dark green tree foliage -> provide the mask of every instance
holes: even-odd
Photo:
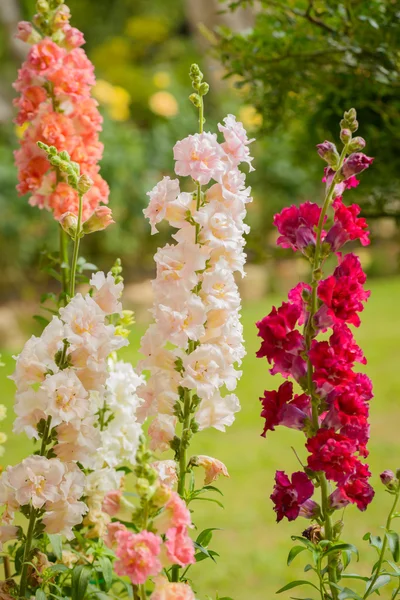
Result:
[[[374,187],[369,189],[369,196],[363,200],[364,209],[374,215],[400,213],[400,94],[400,2],[396,0],[262,0],[255,5],[252,1],[244,0],[225,2],[221,3],[229,10],[251,5],[256,13],[254,29],[239,35],[227,30],[220,29],[218,52],[229,75],[241,76],[237,84],[248,90],[248,98],[264,116],[264,128],[268,131],[289,131],[301,162],[307,161],[302,149],[336,132],[337,117],[349,106],[355,106],[363,126],[361,133],[368,141],[367,153],[376,157]]]

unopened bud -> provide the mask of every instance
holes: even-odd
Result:
[[[366,141],[362,137],[358,136],[353,139],[350,143],[348,147],[350,153],[357,152],[364,149],[366,145]]]
[[[164,484],[162,484],[157,487],[155,492],[152,498],[152,504],[153,504],[157,507],[161,508],[162,507],[167,503],[171,496],[171,488]]]
[[[374,159],[369,157],[362,153],[352,153],[346,160],[342,167],[341,172],[340,172],[344,179],[347,179],[352,176],[362,172],[369,167],[372,163]]]
[[[99,206],[93,213],[88,220],[83,223],[83,231],[86,235],[94,232],[103,230],[115,222],[112,218],[112,214],[111,209],[105,206]]]
[[[36,7],[37,12],[41,13],[45,13],[49,12],[50,8],[49,4],[47,0],[37,0]]]
[[[343,530],[344,526],[344,521],[342,520],[338,520],[333,526],[333,537],[336,539],[340,538],[340,536]]]
[[[79,193],[84,194],[91,189],[93,185],[93,181],[88,175],[84,174],[82,174],[79,179],[77,188]]]
[[[60,217],[59,222],[63,230],[73,239],[75,239],[77,230],[78,220],[75,214],[71,212],[66,212]]]
[[[355,109],[351,108],[350,110],[345,112],[343,118],[343,119],[340,123],[340,125],[342,129],[346,128],[349,129],[353,134],[358,128],[357,114]]]
[[[202,96],[206,95],[209,91],[209,84],[205,82],[203,82],[199,87],[199,94]]]
[[[189,96],[189,99],[196,108],[199,108],[201,105],[201,100],[200,96],[196,93],[194,93]]]
[[[322,143],[317,145],[318,153],[320,157],[328,163],[328,165],[335,169],[338,165],[340,157],[335,145],[331,142],[326,140]]]
[[[20,40],[27,43],[34,44],[40,41],[41,37],[39,33],[33,28],[31,23],[26,21],[22,21],[18,23],[18,29],[15,37]]]
[[[69,21],[71,14],[70,15],[70,10],[68,6],[62,3],[61,4],[57,10],[53,18],[53,28],[55,29],[59,29],[63,27]]]
[[[345,129],[341,129],[340,136],[341,141],[345,144],[346,144],[351,140],[352,136],[350,129],[344,128]]]
[[[385,487],[389,490],[393,491],[397,488],[398,484],[398,480],[392,470],[386,470],[380,474],[380,477],[381,481]]]

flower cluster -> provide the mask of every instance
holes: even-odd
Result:
[[[178,175],[191,177],[197,185],[196,193],[181,192],[179,180],[166,177],[149,193],[150,201],[144,212],[149,219],[154,233],[159,222],[164,219],[178,231],[172,235],[176,242],[159,249],[156,254],[157,277],[153,282],[155,323],[151,325],[142,340],[141,351],[145,356],[140,368],[150,371],[150,377],[140,393],[145,401],[144,409],[147,415],[157,415],[149,429],[153,449],[166,450],[175,434],[175,427],[180,416],[179,402],[187,394],[192,393],[192,412],[196,412],[196,429],[213,427],[222,431],[234,422],[234,413],[240,409],[237,397],[233,394],[221,395],[220,388],[225,387],[230,391],[234,391],[240,372],[233,366],[240,363],[244,355],[240,317],[240,298],[234,276],[235,271],[242,273],[245,260],[243,235],[249,230],[243,222],[246,212],[246,204],[251,201],[250,188],[245,187],[245,177],[238,167],[243,162],[251,163],[246,132],[233,115],[229,115],[219,127],[225,139],[220,144],[215,134],[204,132],[189,136],[174,146],[175,170]],[[211,182],[208,190],[201,187]]]
[[[368,481],[370,474],[368,466],[360,460],[368,454],[366,446],[369,437],[368,404],[372,397],[372,384],[367,376],[355,371],[355,363],[367,363],[362,351],[356,343],[349,325],[360,326],[360,314],[370,293],[364,289],[366,278],[358,257],[352,253],[343,255],[341,251],[346,242],[358,240],[364,245],[370,243],[366,221],[359,217],[360,208],[356,205],[345,206],[341,195],[345,190],[359,184],[354,176],[369,166],[373,159],[352,151],[360,146],[362,138],[351,138],[351,132],[355,131],[355,114],[350,110],[342,123],[341,137],[346,140],[341,157],[332,143],[326,142],[318,146],[319,153],[329,164],[324,179],[327,185],[326,198],[322,207],[310,202],[286,208],[273,219],[279,232],[278,245],[305,254],[312,266],[312,284],[301,283],[289,292],[289,299],[256,324],[262,341],[257,357],[265,357],[272,366],[271,372],[293,380],[299,386],[299,393],[294,393],[293,383],[287,380],[275,391],[265,391],[261,400],[263,409],[261,415],[265,420],[263,435],[281,425],[303,431],[307,437],[306,448],[309,454],[305,471],[294,473],[291,480],[281,471],[277,471],[275,488],[272,497],[279,522],[285,515],[291,521],[300,515],[315,519],[324,525],[327,533],[330,529],[328,521],[333,511],[352,503],[364,511],[375,495]],[[322,498],[322,506],[312,500],[315,482],[325,490],[328,481],[336,486],[327,499]],[[338,264],[332,275],[324,279],[322,268],[326,259],[335,252]],[[329,205],[333,208],[332,220],[327,219]],[[321,341],[317,336],[329,330]]]
[[[62,151],[67,151],[74,162],[79,164],[81,173],[91,178],[93,185],[86,195],[83,210],[83,217],[85,221],[97,210],[110,210],[98,205],[108,202],[108,186],[99,173],[99,162],[102,156],[103,147],[99,140],[102,119],[97,107],[97,103],[91,96],[91,89],[95,82],[94,69],[81,46],[85,43],[82,33],[69,24],[69,10],[66,5],[52,0],[47,3],[38,3],[39,12],[34,18],[34,26],[27,22],[20,23],[18,37],[32,45],[14,86],[20,95],[14,102],[18,109],[17,124],[26,127],[15,157],[19,179],[18,190],[20,194],[30,194],[30,204],[52,211],[56,219],[60,219],[66,213],[78,213],[78,194],[60,174],[51,169],[45,153],[35,143],[41,141]]]
[[[106,544],[114,550],[118,560],[115,564],[115,570],[118,575],[128,576],[134,585],[144,585],[149,578],[160,575],[163,570],[175,565],[186,567],[194,563],[194,545],[187,531],[192,527],[191,516],[185,502],[170,486],[175,483],[176,475],[167,483],[165,477],[158,475],[166,472],[167,465],[150,463],[152,454],[145,449],[142,437],[139,447],[135,472],[137,479],[136,490],[142,506],[134,514],[135,531],[129,529],[117,519],[108,525],[108,532],[105,538]],[[126,505],[122,501],[121,495],[114,494],[106,496],[104,508],[117,518],[126,511]]]
[[[71,527],[81,522],[87,506],[77,500],[84,494],[85,478],[77,463],[87,468],[93,468],[96,464],[102,437],[97,426],[96,398],[107,395],[105,386],[108,378],[107,360],[109,355],[127,343],[122,336],[117,335],[115,326],[108,322],[110,316],[121,310],[119,299],[121,288],[110,274],[97,273],[92,279],[92,293],[85,296],[77,294],[46,327],[40,337],[32,336],[16,360],[16,369],[12,377],[16,385],[15,411],[17,416],[14,426],[15,433],[25,432],[29,438],[41,439],[41,455],[27,458],[21,464],[7,470],[3,477],[3,496],[9,495],[5,504],[13,509],[31,503],[32,507],[45,510],[43,521],[47,532],[71,535]],[[8,508],[3,516],[3,521],[8,525]],[[21,488],[21,481],[26,481],[26,486]]]

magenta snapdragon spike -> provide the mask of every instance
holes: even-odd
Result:
[[[341,137],[345,145],[340,155],[333,143],[327,141],[317,146],[318,153],[329,165],[325,170],[326,195],[322,206],[309,202],[285,208],[273,218],[279,233],[277,245],[303,254],[311,264],[311,284],[301,283],[289,292],[288,300],[257,323],[261,345],[257,356],[270,362],[272,374],[279,374],[288,380],[275,391],[265,391],[262,399],[263,436],[280,425],[303,431],[306,437],[307,460],[303,470],[289,477],[282,471],[277,471],[275,487],[271,496],[279,522],[285,516],[290,522],[300,516],[313,519],[319,529],[316,539],[334,543],[340,535],[341,526],[332,523],[333,513],[352,503],[364,511],[375,494],[369,482],[370,472],[363,460],[367,455],[369,401],[372,397],[372,384],[367,376],[357,372],[356,365],[367,363],[362,350],[356,343],[350,326],[359,327],[360,317],[370,293],[365,288],[366,277],[358,257],[354,253],[344,254],[344,244],[359,240],[362,245],[370,244],[366,221],[359,216],[360,209],[357,205],[345,206],[341,194],[359,184],[355,176],[370,166],[373,159],[357,151],[365,146],[363,138],[351,138],[357,127],[356,114],[352,108],[341,123]],[[337,557],[333,554],[327,557],[326,577],[332,599],[338,597],[337,581],[340,577]],[[338,263],[332,274],[324,276],[323,269],[326,259],[333,255]],[[320,495],[319,503],[311,497]]]

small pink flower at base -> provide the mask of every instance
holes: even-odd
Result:
[[[265,391],[263,397],[259,399],[262,403],[263,409],[260,416],[265,419],[265,423],[262,437],[265,437],[268,430],[274,431],[276,426],[280,425],[299,430],[303,430],[305,424],[306,418],[310,416],[310,399],[308,395],[304,394],[293,396],[293,384],[290,382],[283,382],[277,391]]]
[[[369,236],[368,225],[365,219],[358,216],[362,209],[356,204],[348,206],[343,204],[341,196],[338,196],[333,203],[334,212],[335,212],[333,225],[326,235],[325,242],[331,246],[332,251],[336,252],[347,242],[359,239],[362,245],[366,246],[370,244]]]
[[[328,502],[330,510],[339,510],[349,505],[350,504],[350,500],[347,495],[343,487],[337,487],[334,491],[329,497]]]
[[[117,521],[116,522],[112,522],[108,524],[107,529],[107,534],[104,538],[104,541],[107,547],[112,548],[116,547],[117,543],[116,534],[120,531],[128,531],[125,525]]]
[[[35,30],[30,22],[24,21],[20,21],[18,25],[17,33],[15,34],[15,38],[27,43],[32,44],[37,43],[41,38],[40,34]]]
[[[205,468],[205,474],[204,485],[207,485],[217,480],[220,475],[230,478],[227,468],[223,462],[215,458],[204,455],[198,455],[195,459],[196,465]]]
[[[285,208],[279,213],[274,216],[273,222],[281,235],[277,240],[277,244],[284,248],[291,248],[295,251],[299,250],[303,252],[309,245],[314,246],[316,240],[315,228],[318,224],[321,213],[321,207],[314,203],[309,202],[305,202],[298,207],[294,205]]]
[[[102,511],[106,513],[112,517],[116,515],[120,509],[121,503],[122,494],[122,490],[112,490],[107,493],[102,504]]]
[[[295,472],[292,476],[292,482],[289,478],[283,471],[277,471],[275,477],[275,486],[272,494],[270,497],[275,505],[274,509],[277,514],[277,522],[279,522],[285,517],[290,521],[296,520],[300,513],[301,507],[306,501],[310,499],[314,492],[314,487],[307,475],[303,471]]]
[[[128,576],[134,585],[139,585],[145,583],[148,577],[157,575],[162,571],[162,566],[158,556],[160,553],[162,540],[161,537],[145,530],[140,533],[135,534],[127,530],[120,530],[115,533],[115,537],[117,544],[115,552],[118,559],[115,563],[115,571],[118,576]]]
[[[360,173],[369,167],[373,162],[374,158],[369,157],[362,153],[358,152],[350,155],[345,161],[342,167],[341,172],[345,180],[351,177]]]
[[[195,556],[195,551],[193,542],[187,533],[187,528],[185,527],[170,528],[166,533],[166,538],[165,546],[168,560],[173,564],[177,564],[183,567],[196,563]]]
[[[345,436],[338,434],[332,429],[320,429],[314,437],[307,439],[306,447],[310,454],[308,458],[308,467],[314,471],[321,471],[325,472],[327,478],[338,483],[344,483],[349,476],[353,473],[357,465],[358,461],[354,454],[357,448],[355,442]]]
[[[110,225],[115,223],[112,217],[112,212],[110,208],[105,206],[99,206],[87,220],[83,224],[83,233],[88,234],[106,229]]]
[[[59,222],[63,230],[73,239],[75,238],[77,229],[78,220],[76,215],[72,212],[66,212],[60,217]]]
[[[190,586],[184,583],[175,583],[169,582],[164,576],[160,576],[155,579],[155,588],[149,599],[152,600],[196,600],[194,593],[190,587]]]

